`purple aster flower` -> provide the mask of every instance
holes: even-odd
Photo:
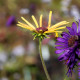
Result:
[[[15,25],[16,23],[16,21],[15,16],[10,16],[7,21],[6,24],[7,28],[8,27],[12,25]]]
[[[59,37],[57,38],[56,47],[57,51],[56,49],[56,54],[61,54],[58,59],[61,61],[65,61],[65,63],[67,66],[68,70],[67,74],[68,76],[72,75],[72,72],[74,68],[77,64],[77,63],[80,59],[80,19],[78,23],[78,27],[77,29],[77,24],[74,22],[73,22],[71,27],[67,27],[68,31],[69,32],[64,32],[60,35],[63,37]],[[80,76],[80,72],[79,70],[79,74]]]

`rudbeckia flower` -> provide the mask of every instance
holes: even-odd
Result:
[[[33,25],[24,18],[22,16],[21,19],[27,24],[21,23],[23,22],[18,22],[18,24],[17,25],[21,27],[31,31],[34,32],[35,38],[37,37],[41,37],[42,38],[46,37],[46,34],[52,33],[56,33],[57,38],[58,37],[58,33],[59,33],[63,32],[59,30],[62,29],[66,28],[67,27],[62,25],[64,25],[70,23],[66,21],[62,21],[56,24],[51,26],[51,21],[52,11],[50,11],[49,16],[48,26],[47,27],[43,27],[42,24],[42,19],[43,15],[40,15],[39,24],[38,23],[35,17],[32,15],[32,18],[35,24],[35,26]],[[60,27],[61,26],[63,27]]]
[[[64,32],[62,33],[62,37],[58,37],[57,39],[56,46],[57,51],[56,49],[56,54],[61,54],[58,59],[61,61],[65,61],[65,63],[67,66],[68,70],[67,74],[68,76],[72,75],[73,70],[74,68],[77,64],[80,59],[80,20],[79,19],[78,26],[77,28],[77,24],[74,22],[73,22],[71,27],[67,27],[68,31],[69,32]],[[80,67],[79,69],[79,78],[80,76]],[[77,65],[80,66],[80,63]]]

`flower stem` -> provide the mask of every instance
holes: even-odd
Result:
[[[44,61],[42,56],[41,45],[41,39],[39,39],[39,44],[40,56],[41,60],[44,70],[45,73],[48,80],[51,80],[49,75]]]

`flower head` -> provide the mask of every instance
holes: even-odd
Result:
[[[61,61],[65,61],[66,66],[67,64],[68,70],[67,75],[70,76],[68,75],[72,75],[73,68],[77,65],[78,60],[80,60],[80,21],[79,19],[78,27],[77,29],[77,24],[74,22],[73,22],[71,27],[67,27],[68,31],[68,34],[67,32],[63,32],[62,35],[62,37],[58,37],[57,40],[56,45],[57,45],[56,47],[57,51],[56,49],[56,54],[58,54],[62,53],[59,57],[58,59]]]
[[[35,38],[37,37],[41,37],[42,38],[46,37],[46,34],[52,33],[56,33],[56,36],[58,36],[58,33],[63,32],[58,30],[63,29],[67,27],[62,25],[64,25],[70,23],[66,21],[62,21],[56,24],[51,26],[51,21],[52,11],[50,11],[49,16],[48,26],[47,27],[43,27],[42,24],[42,19],[43,15],[40,15],[39,24],[38,23],[35,17],[32,15],[32,18],[36,26],[35,28],[32,24],[22,17],[21,17],[23,21],[26,21],[24,22],[28,24],[25,24],[20,22],[19,21],[17,25],[21,27],[29,30],[34,32]],[[60,27],[61,26],[63,27]]]

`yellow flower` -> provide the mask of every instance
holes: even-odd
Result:
[[[36,33],[44,34],[43,33],[45,34],[50,33],[56,33],[57,38],[58,37],[58,33],[59,33],[63,32],[59,30],[62,29],[66,28],[67,27],[62,25],[64,25],[70,23],[66,21],[62,21],[56,24],[51,26],[51,21],[52,11],[50,11],[49,16],[48,27],[42,27],[42,19],[43,15],[40,15],[39,24],[38,23],[35,17],[32,15],[32,18],[36,26],[35,28],[30,22],[28,22],[25,18],[21,17],[24,22],[28,24],[25,24],[20,22],[19,21],[17,25],[23,28],[27,29]],[[63,27],[60,27],[61,26]]]

